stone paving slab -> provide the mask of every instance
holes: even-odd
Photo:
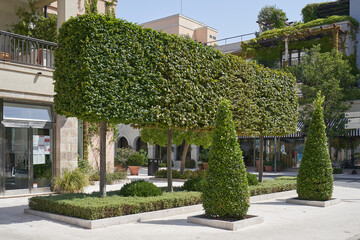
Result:
[[[159,240],[163,239],[180,240],[237,240],[241,239],[252,240],[302,240],[306,239],[313,240],[360,240],[360,189],[335,186],[333,197],[341,199],[343,203],[327,208],[319,208],[308,206],[285,203],[286,196],[257,202],[251,204],[248,214],[264,217],[264,223],[245,228],[236,232],[187,223],[187,217],[202,214],[202,211],[139,222],[90,230],[27,214],[24,214],[24,209],[28,207],[28,198],[0,199],[0,240],[61,240],[65,239],[78,240],[82,239],[91,240],[108,239],[145,240]]]

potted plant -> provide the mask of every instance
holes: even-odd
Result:
[[[199,170],[204,170],[204,167],[202,162],[199,162],[198,165]]]
[[[210,150],[208,149],[202,149],[200,152],[199,157],[199,161],[202,162],[203,168],[205,170],[207,169],[209,157]]]
[[[138,173],[142,165],[144,164],[146,156],[143,154],[139,153],[135,153],[130,156],[129,155],[128,166],[131,175],[138,175]]]
[[[115,164],[115,169],[119,171],[126,171],[128,162],[130,156],[137,153],[137,152],[129,147],[125,147],[127,148],[119,148],[117,149],[117,153],[115,157],[114,166]]]
[[[273,167],[274,163],[273,161],[265,161],[264,163],[265,171],[268,172],[272,172],[273,171]]]

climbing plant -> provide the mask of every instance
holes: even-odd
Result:
[[[10,31],[14,33],[35,38],[53,42],[56,42],[57,36],[57,16],[53,14],[49,14],[46,18],[40,9],[35,7],[34,0],[29,0],[27,8],[22,7],[18,8],[16,14],[20,21],[10,26]]]

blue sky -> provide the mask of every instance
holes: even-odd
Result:
[[[302,19],[301,14],[301,10],[307,3],[324,2],[328,0],[271,0],[224,0],[220,1],[206,0],[182,0],[182,14],[188,17],[192,18],[218,30],[218,39],[259,31],[256,22],[258,13],[263,6],[268,5],[275,5],[286,12],[289,21],[299,21]],[[118,18],[123,18],[130,22],[141,23],[180,13],[181,9],[181,0],[118,0],[118,4],[116,13]]]

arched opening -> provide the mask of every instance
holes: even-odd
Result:
[[[148,152],[147,143],[142,141],[140,136],[136,141],[136,146],[135,150],[138,151],[143,150],[147,152]]]
[[[127,139],[125,137],[121,137],[118,141],[118,148],[125,148],[129,146]]]

